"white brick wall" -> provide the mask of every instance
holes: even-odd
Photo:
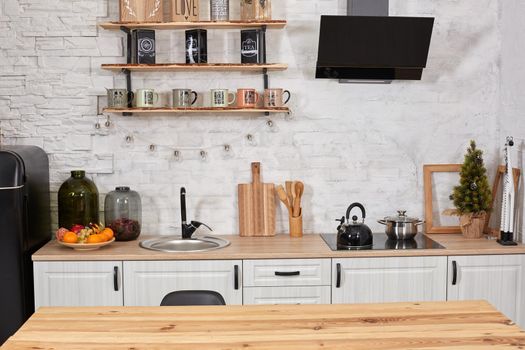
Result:
[[[104,117],[97,117],[97,103],[105,105],[105,88],[124,86],[124,77],[100,70],[100,63],[123,62],[123,34],[97,29],[96,22],[118,19],[117,0],[3,0],[0,6],[0,122],[9,144],[38,144],[50,154],[54,217],[56,223],[56,191],[71,169],[84,168],[89,172],[103,195],[118,185],[129,185],[142,194],[145,233],[168,234],[177,231],[180,224],[178,190],[183,184],[188,190],[189,216],[207,223],[221,233],[237,233],[236,184],[250,181],[250,161],[262,161],[265,182],[283,183],[286,179],[302,179],[306,184],[304,199],[304,227],[307,232],[333,231],[336,225],[333,219],[340,217],[351,202],[360,200],[368,210],[368,223],[375,229],[382,229],[374,220],[404,207],[413,216],[423,216],[422,164],[460,162],[469,139],[474,138],[486,152],[486,162],[493,167],[498,161],[500,120],[499,115],[502,20],[499,13],[502,0],[391,0],[391,14],[435,16],[436,21],[428,65],[421,82],[396,82],[391,85],[341,85],[334,81],[313,80],[317,49],[319,14],[345,14],[345,0],[274,0],[274,18],[287,18],[289,23],[285,30],[268,32],[268,60],[289,63],[289,70],[270,74],[270,86],[291,89],[293,118],[274,116],[275,129],[269,130],[261,116],[112,116],[113,127],[104,127]],[[212,88],[263,87],[260,75],[233,73],[198,73],[148,74],[136,73],[133,78],[134,88],[153,87],[165,94],[172,88],[185,87],[196,89],[207,102],[207,91]],[[238,62],[239,31],[209,31],[210,62]],[[159,61],[180,62],[184,60],[182,31],[157,32]],[[232,141],[233,156],[228,156],[219,148],[209,149],[207,161],[202,161],[198,150],[186,151],[184,147],[206,147]],[[282,206],[278,213],[278,231],[286,232],[287,221]],[[172,148],[182,149],[182,162],[174,158]],[[255,146],[242,137],[250,131],[254,134]],[[134,142],[126,145],[127,130],[134,134]],[[232,18],[238,13],[238,4],[232,0]],[[158,145],[156,152],[149,152],[149,140]],[[103,125],[99,131],[94,127],[97,120]],[[207,12],[206,2],[202,0],[203,14]]]

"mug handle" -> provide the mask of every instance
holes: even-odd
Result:
[[[194,105],[197,100],[198,96],[198,93],[194,91],[190,92],[194,95],[194,98],[192,102],[191,101],[191,105]]]
[[[234,104],[236,100],[236,94],[232,92],[230,92],[229,95],[234,97],[233,98],[232,100],[228,102],[228,105]]]
[[[257,105],[260,99],[260,95],[256,90],[255,95],[255,105]]]
[[[283,91],[283,96],[284,94],[288,94],[288,95],[287,99],[283,102],[283,105],[287,104],[289,101],[291,97],[291,95],[290,91],[286,90]]]
[[[154,93],[154,104],[156,104],[159,100],[159,95],[158,93]]]

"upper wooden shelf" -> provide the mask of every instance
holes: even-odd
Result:
[[[197,28],[212,29],[231,29],[248,28],[261,27],[265,26],[270,29],[281,29],[285,27],[287,22],[286,20],[251,21],[242,21],[217,22],[211,21],[187,22],[170,22],[148,23],[126,22],[112,22],[100,23],[99,26],[105,29],[112,30],[118,30],[122,27],[133,29],[139,28],[146,29],[166,30],[181,29],[193,29]]]
[[[242,64],[216,63],[184,64],[179,64],[102,64],[101,67],[106,70],[121,70],[126,69],[132,71],[144,71],[148,72],[159,71],[261,71],[266,68],[269,71],[279,71],[286,70],[288,66],[285,64]]]

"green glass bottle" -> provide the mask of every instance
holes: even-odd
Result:
[[[94,182],[85,177],[85,171],[81,170],[71,171],[71,177],[64,182],[61,186],[58,193],[58,212],[59,226],[67,229],[71,229],[73,225],[77,224],[85,226],[91,223],[99,224],[99,196],[97,188]]]

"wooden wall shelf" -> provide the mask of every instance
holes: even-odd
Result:
[[[265,27],[269,29],[281,29],[285,27],[288,22],[285,20],[271,20],[267,21],[240,21],[218,22],[209,21],[189,22],[173,22],[151,23],[119,22],[109,22],[98,24],[101,28],[109,30],[119,30],[123,27],[130,29],[135,29],[139,28],[146,29],[164,30],[183,29],[194,29],[198,28],[209,29],[235,29]]]
[[[161,71],[250,71],[261,72],[265,69],[268,71],[281,71],[287,69],[287,64],[233,64],[221,63],[213,64],[215,63],[202,64],[172,64],[167,64],[102,64],[100,68],[107,70],[118,71],[122,70],[150,72]]]
[[[102,111],[105,113],[127,113],[140,114],[153,113],[174,114],[197,113],[289,113],[290,111],[288,107],[262,108],[252,108],[230,107],[202,107],[182,108],[160,107],[155,107],[153,108],[128,108],[124,109],[120,108],[106,108]]]

